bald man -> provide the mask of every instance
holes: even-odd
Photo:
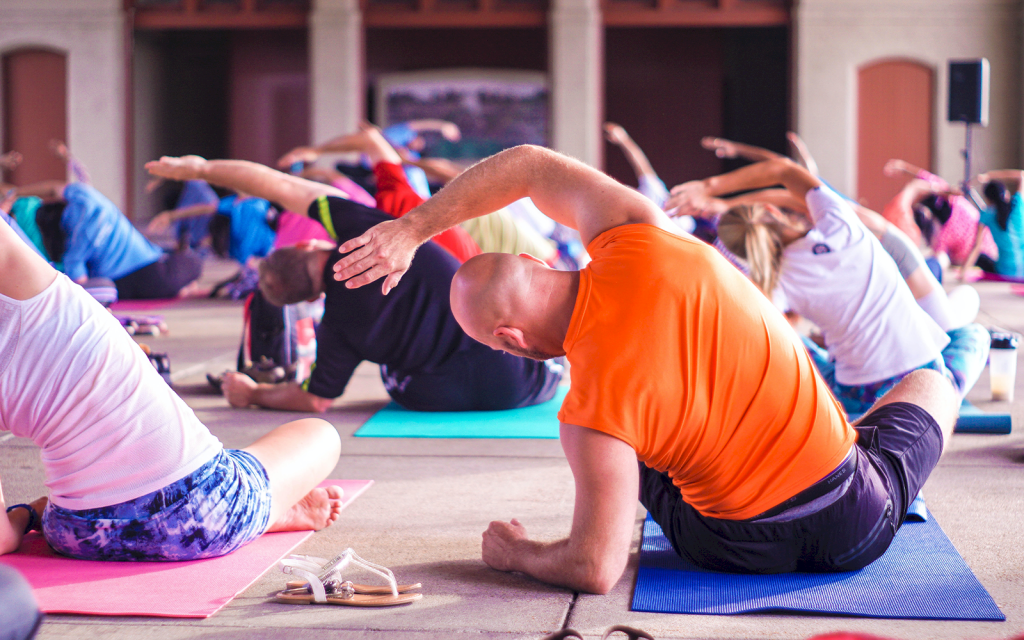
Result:
[[[732,572],[845,571],[863,567],[884,553],[951,432],[956,413],[955,395],[945,377],[930,371],[914,372],[883,398],[857,426],[850,425],[786,320],[756,288],[712,248],[677,232],[668,217],[643,196],[579,162],[538,147],[522,146],[503,152],[469,169],[432,199],[399,220],[382,223],[338,248],[345,256],[335,264],[335,277],[354,289],[383,277],[384,293],[398,287],[417,247],[439,230],[528,196],[550,217],[579,231],[593,260],[582,272],[558,272],[526,257],[482,255],[462,265],[451,290],[453,312],[468,334],[492,348],[534,358],[566,355],[572,366],[572,386],[559,414],[561,442],[576,482],[575,510],[569,538],[549,544],[530,540],[519,521],[491,523],[483,538],[483,560],[498,570],[523,572],[543,581],[597,594],[609,591],[624,571],[634,528],[637,496],[666,533],[678,554],[705,568]]]

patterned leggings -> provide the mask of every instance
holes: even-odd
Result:
[[[194,473],[157,491],[126,502],[96,509],[70,510],[49,503],[43,515],[43,532],[48,543],[59,553],[79,559],[111,561],[182,561],[221,556],[233,551],[262,535],[269,525],[271,498],[269,479],[261,463],[249,453],[238,450],[223,450]]]
[[[990,343],[990,336],[987,330],[979,324],[971,324],[949,331],[950,342],[942,351],[942,357],[924,365],[918,369],[931,369],[946,375],[962,399],[974,385],[986,365]],[[808,339],[802,339],[820,373],[852,419],[866,413],[877,400],[896,385],[909,371],[886,379],[863,385],[845,385],[835,381],[835,365],[828,352]]]

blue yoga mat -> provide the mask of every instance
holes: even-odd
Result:
[[[496,411],[436,412],[420,412],[407,410],[392,402],[375,414],[354,435],[358,437],[413,437],[436,438],[526,438],[557,439],[559,435],[558,411],[569,387],[560,385],[553,400],[544,403],[519,409]]]
[[[961,406],[957,423],[955,427],[955,433],[1011,434],[1012,422],[1010,414],[988,414],[964,398]]]
[[[1002,621],[1006,618],[931,516],[926,522],[905,522],[884,555],[866,568],[856,572],[821,574],[798,573],[767,575],[728,574],[705,571],[677,556],[659,526],[648,516],[644,526],[639,570],[631,609],[635,611],[696,614],[734,614],[756,612],[801,612],[881,618]]]

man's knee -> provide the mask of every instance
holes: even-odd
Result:
[[[944,433],[949,433],[958,415],[960,400],[959,395],[947,377],[937,371],[929,369],[919,369],[908,374],[895,387],[879,400],[876,406],[897,402],[906,402],[919,406],[930,414],[940,426]]]

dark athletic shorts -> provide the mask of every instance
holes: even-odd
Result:
[[[682,500],[681,494],[667,475],[640,465],[640,500],[661,526],[678,555],[706,569],[724,572],[756,573],[852,571],[865,567],[884,553],[904,519],[908,508],[939,459],[943,444],[941,429],[931,415],[917,405],[902,402],[884,405],[862,419],[853,453],[857,459],[857,468],[845,493],[831,504],[815,512],[787,521],[768,522],[723,520],[703,516]],[[784,519],[784,513],[774,519]]]
[[[398,403],[408,409],[418,411],[486,411],[522,408],[553,399],[564,370],[561,359],[538,361],[494,350],[474,341],[470,347],[457,352],[442,365],[428,371],[404,372],[381,365],[381,376],[389,395]]]
[[[196,254],[190,251],[180,251],[164,254],[159,260],[115,280],[119,299],[159,299],[176,297],[180,289],[198,279],[202,271],[202,259]]]

